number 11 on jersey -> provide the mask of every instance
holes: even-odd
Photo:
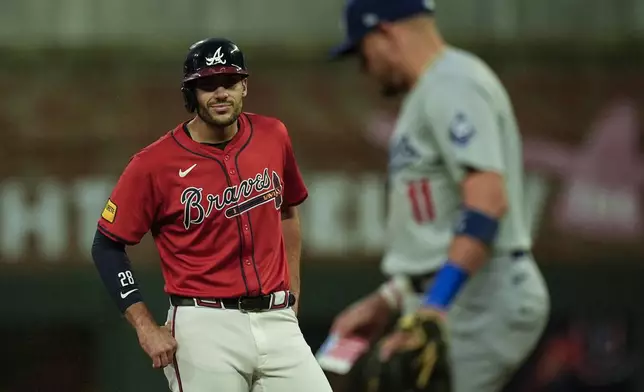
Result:
[[[421,179],[408,182],[408,196],[411,206],[413,215],[416,222],[420,224],[434,220],[435,216],[434,206],[433,206],[432,201],[430,184],[428,179]]]

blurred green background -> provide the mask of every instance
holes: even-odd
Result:
[[[378,264],[384,238],[386,142],[400,102],[382,100],[357,70],[355,62],[328,63],[325,52],[341,38],[341,0],[305,3],[292,0],[185,1],[1,0],[0,5],[0,215],[0,336],[5,355],[0,356],[0,391],[139,392],[168,390],[162,372],[152,369],[134,334],[109,300],[91,262],[89,250],[98,217],[110,189],[131,155],[187,118],[179,89],[183,58],[190,44],[205,37],[224,36],[236,41],[246,53],[251,74],[246,110],[281,118],[288,126],[311,196],[301,209],[304,240],[301,327],[313,351],[322,343],[335,313],[382,282]],[[642,378],[644,274],[642,120],[644,109],[644,2],[633,0],[437,0],[437,20],[448,41],[481,55],[495,69],[511,94],[525,141],[526,184],[536,242],[535,253],[552,292],[553,318],[539,348],[508,391],[644,391]],[[169,303],[163,292],[156,252],[149,237],[130,251],[146,300],[161,323]]]

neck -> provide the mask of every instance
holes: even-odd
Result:
[[[238,121],[233,122],[232,124],[224,127],[213,125],[205,122],[198,116],[197,116],[187,124],[188,131],[194,141],[201,143],[206,143],[215,144],[225,142],[233,138],[238,130]]]
[[[409,83],[410,88],[413,88],[424,74],[427,69],[433,64],[442,53],[446,45],[436,29],[431,29],[431,30],[422,35],[417,37],[414,42],[410,42],[410,47],[418,49],[413,51],[412,50],[407,63],[408,67]]]

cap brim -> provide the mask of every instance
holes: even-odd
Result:
[[[348,41],[334,48],[330,51],[329,55],[332,60],[341,59],[353,55],[357,52],[357,46],[354,42]]]
[[[248,75],[248,72],[246,70],[233,66],[216,66],[212,67],[209,67],[202,69],[197,72],[190,75],[184,78],[184,82],[188,82],[197,79],[209,76],[223,74],[227,74]]]

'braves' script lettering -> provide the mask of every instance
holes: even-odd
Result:
[[[262,173],[258,173],[253,177],[243,180],[240,184],[227,187],[219,194],[214,195],[210,194],[206,194],[207,205],[206,209],[202,204],[203,194],[203,188],[189,187],[184,190],[181,195],[181,202],[184,207],[184,214],[183,223],[186,230],[193,224],[201,224],[205,219],[211,215],[213,209],[219,211],[223,210],[227,207],[238,206],[242,198],[246,200],[242,204],[251,207],[243,209],[229,209],[233,212],[226,213],[226,217],[230,218],[257,206],[274,199],[278,210],[281,206],[281,192],[282,190],[281,181],[277,173],[273,172],[272,180],[266,167]],[[261,193],[259,194],[249,200],[250,196],[257,193]],[[260,203],[252,203],[256,197]],[[270,188],[271,192],[262,192]]]

